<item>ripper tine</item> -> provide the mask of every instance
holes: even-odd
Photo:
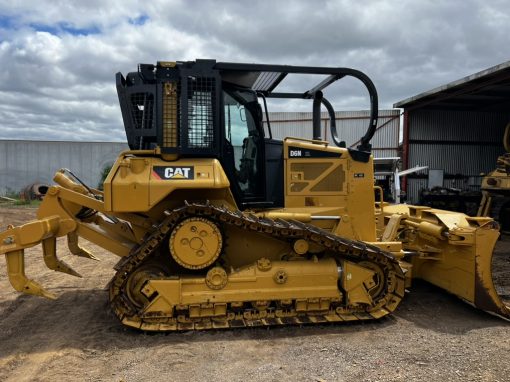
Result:
[[[80,246],[78,242],[78,235],[74,231],[67,234],[68,246],[69,249],[72,254],[76,256],[88,258],[93,260],[100,261],[100,259],[95,256],[90,252],[86,249]]]
[[[56,295],[46,290],[38,283],[26,277],[24,263],[24,250],[22,249],[5,253],[8,277],[11,284],[15,290],[29,294],[41,296],[50,299],[56,299]]]
[[[81,278],[82,276],[63,261],[57,258],[56,253],[56,237],[50,237],[42,241],[43,251],[43,255],[46,266],[50,269],[56,271],[64,273]]]

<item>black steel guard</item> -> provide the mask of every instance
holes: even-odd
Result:
[[[360,145],[356,148],[360,151],[371,152],[371,146],[370,142],[376,130],[378,117],[378,97],[376,87],[370,78],[364,73],[355,69],[339,67],[315,67],[280,65],[252,64],[231,63],[217,63],[214,67],[224,73],[241,72],[254,73],[252,72],[278,74],[267,89],[253,89],[269,98],[291,98],[312,99],[321,98],[316,103],[316,110],[320,108],[320,102],[325,106],[330,116],[332,138],[335,144],[340,147],[345,147],[345,143],[339,140],[334,115],[334,110],[330,102],[322,97],[322,90],[338,80],[348,76],[353,77],[362,82],[368,91],[370,102],[370,117],[367,129],[365,134],[360,141]],[[302,93],[292,93],[274,92],[275,87],[289,74],[307,74],[330,75],[311,89]],[[314,136],[317,131],[317,126],[314,129]]]

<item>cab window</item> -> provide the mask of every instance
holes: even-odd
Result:
[[[233,151],[235,172],[235,177],[239,187],[245,196],[255,196],[260,194],[262,183],[260,177],[262,175],[259,162],[259,146],[261,138],[251,111],[247,108],[231,95],[225,92],[224,94],[225,118],[225,138],[232,147]]]

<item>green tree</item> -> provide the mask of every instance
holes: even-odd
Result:
[[[98,188],[99,190],[103,190],[103,184],[111,169],[113,165],[114,164],[110,163],[105,165],[104,166],[101,172],[100,179],[98,184]]]

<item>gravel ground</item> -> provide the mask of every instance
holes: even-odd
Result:
[[[67,255],[65,240],[59,240],[60,256],[83,275],[81,279],[50,271],[44,267],[40,247],[26,250],[27,273],[60,296],[56,301],[18,294],[9,286],[4,266],[0,266],[0,381],[153,381],[157,380],[262,381],[490,381],[508,381],[510,377],[510,323],[472,308],[454,297],[424,282],[416,282],[394,315],[376,322],[311,326],[301,326],[160,334],[148,334],[124,328],[109,311],[105,286],[113,274],[112,267],[118,259],[93,244],[87,245],[102,261],[96,262]],[[498,241],[495,271],[500,279],[508,279],[510,267],[510,238]],[[18,224],[35,216],[34,209],[0,208],[0,231],[9,223]]]

